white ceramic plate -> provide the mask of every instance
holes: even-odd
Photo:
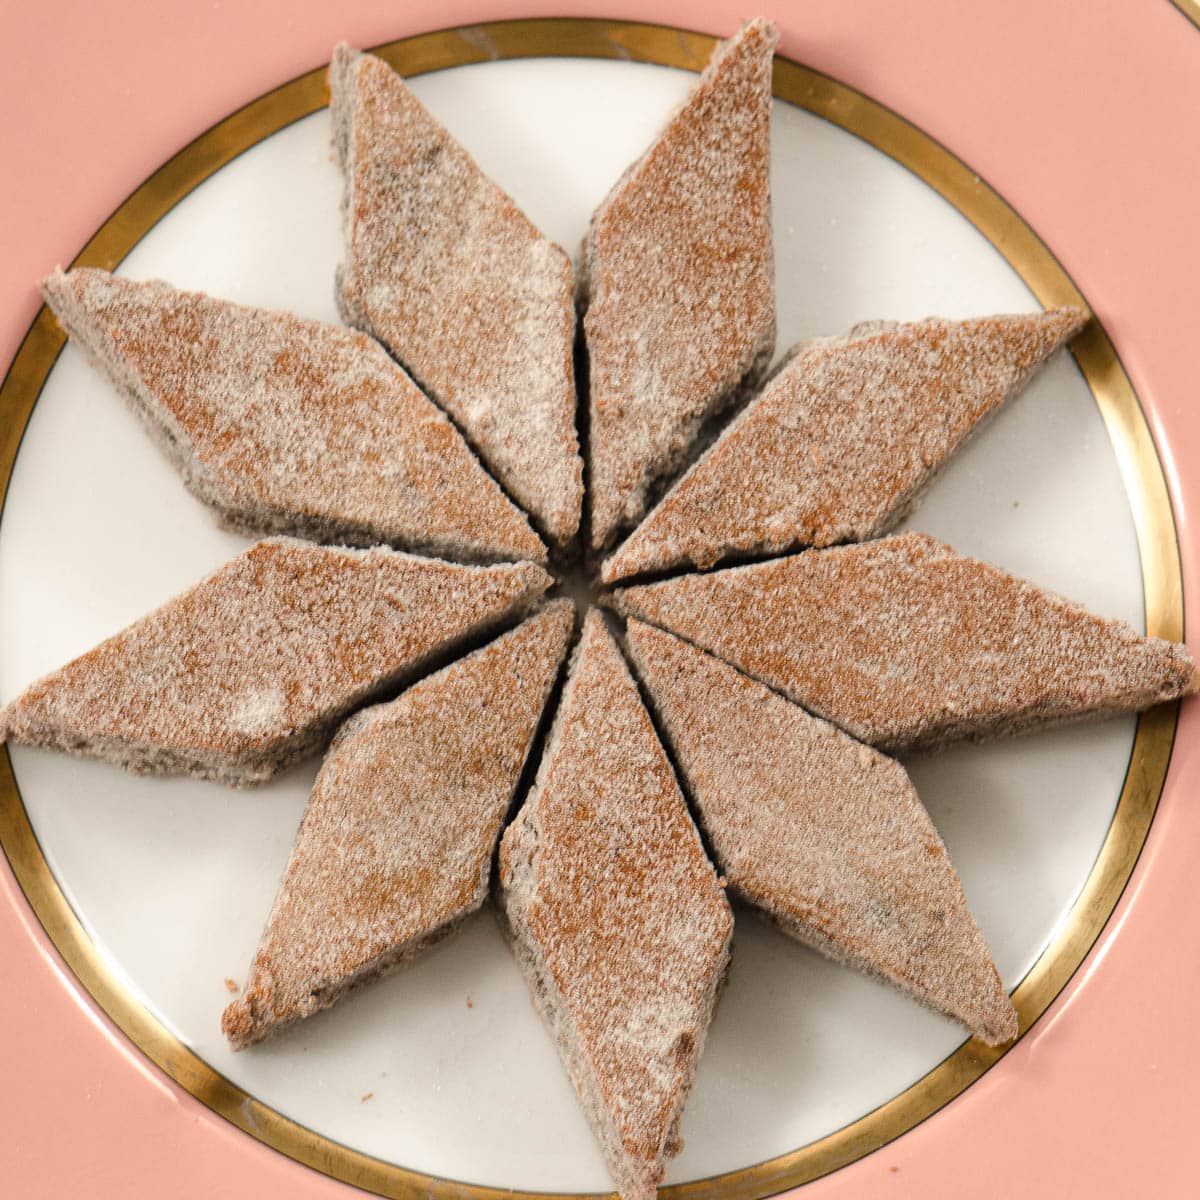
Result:
[[[231,792],[209,783],[136,779],[104,765],[14,748],[13,765],[36,834],[59,883],[111,967],[176,1037],[247,1092],[328,1138],[401,1166],[465,1181],[522,1189],[607,1190],[609,1178],[552,1044],[488,912],[415,965],[255,1050],[233,1056],[218,1032],[228,978],[244,978],[316,769],[306,766],[258,792]],[[128,623],[239,551],[247,541],[219,530],[105,384],[69,345],[50,376],[25,435],[0,525],[0,700]],[[739,912],[732,972],[682,1125],[687,1146],[668,1179],[691,1180],[771,1158],[827,1134],[904,1090],[962,1042],[960,1030],[884,987],[825,961]],[[1038,307],[1006,261],[946,202],[882,154],[817,118],[777,102],[772,139],[780,347],[869,318],[961,316]],[[910,524],[1111,615],[1142,625],[1141,573],[1130,510],[1102,419],[1075,363],[1064,354],[950,466]],[[944,838],[1008,987],[1015,986],[1046,945],[1089,872],[1114,811],[1131,746],[1132,719],[914,760],[913,777]],[[618,62],[543,58],[464,67],[416,79],[416,93],[550,236],[575,251],[593,208],[695,79],[682,71]],[[120,272],[336,321],[331,281],[340,253],[340,176],[330,157],[328,114],[322,110],[256,146],[199,187],[143,238]]]

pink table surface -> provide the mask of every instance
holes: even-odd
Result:
[[[5,179],[0,195],[0,364],[7,364],[36,309],[35,281],[55,264],[68,261],[127,192],[174,151],[235,107],[325,59],[337,39],[368,46],[427,29],[519,15],[582,15],[649,19],[722,33],[756,10],[773,16],[782,28],[782,52],[846,81],[903,113],[968,161],[1031,222],[1072,273],[1111,333],[1150,417],[1166,465],[1182,537],[1189,628],[1198,616],[1200,557],[1190,515],[1200,500],[1200,444],[1196,317],[1200,312],[1200,32],[1164,0],[1011,0],[986,4],[949,0],[784,0],[629,3],[624,0],[416,0],[403,6],[382,0],[253,0],[238,4],[121,0],[11,0],[0,6],[0,157]],[[968,1197],[1180,1197],[1200,1194],[1191,1170],[1192,1116],[1200,1110],[1200,1027],[1193,1016],[1200,987],[1200,905],[1195,898],[1195,849],[1200,843],[1200,704],[1187,705],[1163,801],[1137,872],[1105,934],[1065,994],[1002,1064],[941,1113],[874,1155],[802,1190],[806,1200],[875,1196]],[[5,865],[0,867],[0,1195],[28,1198],[90,1196],[331,1200],[354,1191],[298,1166],[216,1118],[143,1059],[81,993],[27,908]]]

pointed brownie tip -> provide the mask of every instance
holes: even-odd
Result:
[[[600,571],[600,582],[607,586],[655,569],[661,561],[673,558],[670,551],[663,551],[654,535],[653,525],[658,509],[655,509],[639,527],[612,553],[602,561]]]
[[[535,621],[553,635],[568,638],[574,631],[576,619],[576,608],[574,602],[564,597],[543,602],[528,618],[528,622],[531,626]]]
[[[351,147],[349,142],[353,112],[356,101],[356,81],[360,65],[369,57],[343,41],[336,45],[332,54],[327,74],[335,148],[344,166],[348,163]]]
[[[65,270],[60,266],[48,274],[40,283],[40,290],[44,300],[52,305],[55,300],[77,294],[83,281],[95,277],[112,278],[109,273],[93,268],[80,267]]]
[[[221,1021],[221,1030],[235,1051],[243,1050],[259,1039],[256,1035],[258,1023],[255,1018],[253,1006],[247,998],[243,997],[229,1004],[222,1014]]]
[[[769,63],[779,42],[779,31],[774,22],[767,18],[759,16],[745,22],[736,33],[718,43],[701,79],[702,84],[715,76],[732,74],[744,70],[758,71],[764,60]]]
[[[1018,373],[1011,390],[1016,391],[1040,365],[1056,351],[1077,336],[1089,322],[1090,314],[1085,310],[1072,306],[1061,306],[1030,314],[1016,314],[998,318],[964,322],[966,326],[986,330],[994,321],[1000,336],[1000,340]]]
[[[69,288],[68,274],[60,267],[58,267],[41,281],[39,289],[43,299],[52,309],[56,309],[56,302],[65,295]]]
[[[1056,333],[1057,345],[1065,344],[1081,332],[1090,321],[1089,311],[1073,306],[1060,306],[1043,311],[1041,315],[1043,322]]]
[[[359,64],[366,56],[359,50],[345,42],[340,42],[334,47],[331,57],[327,77],[331,95],[331,103],[338,104],[344,103],[348,99],[347,90],[353,86],[353,75]]]
[[[530,562],[508,564],[514,573],[530,590],[537,589],[535,594],[539,595],[553,585],[555,581],[553,576],[541,565]]]
[[[106,271],[95,268],[75,268],[64,272],[60,267],[41,281],[40,290],[43,298],[67,333],[90,349],[95,321],[94,310],[103,306],[128,286],[126,282]]]
[[[1181,697],[1191,696],[1200,691],[1200,665],[1192,661],[1185,685],[1180,693]]]
[[[1019,1036],[1019,1020],[1017,1012],[1008,996],[1004,995],[1002,1001],[998,1000],[994,1007],[986,1016],[984,1023],[972,1031],[983,1041],[990,1046],[1001,1046],[1013,1041]]]
[[[336,44],[331,56],[330,72],[331,76],[342,74],[348,66],[352,65],[356,60],[362,57],[362,52],[348,43],[343,41]]]

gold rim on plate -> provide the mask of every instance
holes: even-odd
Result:
[[[27,899],[49,937],[88,993],[137,1047],[191,1095],[251,1136],[328,1176],[383,1196],[413,1200],[508,1200],[526,1193],[447,1181],[361,1154],[287,1118],[226,1079],[183,1044],[138,1002],[86,933],[41,853],[6,752],[0,758],[0,842]],[[950,152],[898,115],[846,85],[783,57],[774,66],[774,95],[849,131],[902,165],[938,192],[990,240],[1044,306],[1087,306],[1083,296],[1045,245],[1002,198]],[[1045,1011],[1086,956],[1122,894],[1149,831],[1170,759],[1179,706],[1170,704],[1139,718],[1126,777],[1110,828],[1084,888],[1060,929],[1013,994],[1023,1034]],[[1183,640],[1181,569],[1174,521],[1162,468],[1134,390],[1104,330],[1094,319],[1071,348],[1106,423],[1133,511],[1141,561],[1148,635]],[[386,44],[375,51],[406,77],[484,61],[547,56],[620,59],[699,71],[716,45],[712,36],[658,25],[565,18],[496,22],[429,33]],[[899,1095],[852,1123],[816,1142],[757,1165],[664,1189],[667,1200],[756,1200],[822,1176],[883,1146],[944,1106],[1005,1054],[972,1039]],[[132,193],[94,235],[71,265],[114,268],[161,217],[215,171],[266,137],[329,103],[323,66],[273,90],[226,118],[179,152]],[[66,338],[50,312],[42,307],[23,341],[0,390],[0,504],[5,496],[27,420]]]
[[[1175,7],[1200,30],[1200,0],[1171,0]]]

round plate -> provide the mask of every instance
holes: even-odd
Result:
[[[256,796],[218,794],[210,785],[128,779],[103,766],[21,751],[14,756],[30,825],[11,785],[5,798],[3,840],[29,898],[90,992],[150,1056],[215,1110],[301,1160],[391,1195],[434,1186],[414,1171],[496,1187],[602,1189],[606,1177],[555,1056],[491,927],[480,921],[457,943],[263,1050],[233,1059],[215,1036],[225,977],[245,969],[312,777],[299,772]],[[780,62],[774,151],[781,345],[869,317],[956,315],[1081,300],[1067,277],[1012,211],[953,158],[892,114],[823,76]],[[755,1195],[811,1177],[875,1147],[937,1108],[994,1061],[931,1016],[742,919],[734,972],[684,1124],[691,1147],[672,1169],[675,1180],[722,1174],[721,1193]],[[217,531],[72,348],[49,375],[17,461],[0,536],[0,688],[4,695],[103,637],[234,553],[245,542]],[[1149,631],[1178,637],[1180,584],[1164,484],[1133,394],[1097,326],[1076,347],[1082,377],[1064,357],[954,465],[911,523],[1115,615],[1140,622],[1143,579]],[[1121,722],[919,761],[913,774],[950,847],[978,915],[1028,1027],[1077,965],[1118,897],[1147,829],[1169,754],[1173,713],[1142,721],[1126,781],[1132,723]],[[327,158],[327,118],[317,114],[260,144],[176,204],[217,166],[320,103],[320,73],[312,73],[230,118],[156,175],[102,231],[79,261],[111,265],[160,216],[122,270],[331,319],[339,181]],[[632,62],[503,62],[419,79],[416,90],[550,235],[573,247],[605,188],[647,140],[692,79]],[[384,50],[405,75],[479,59],[570,53],[699,67],[712,41],[677,31],[594,22],[535,22],[412,39]],[[20,430],[59,346],[52,320],[42,314],[4,386],[3,413]],[[1008,264],[956,212],[896,164],[920,174],[1006,252]]]

